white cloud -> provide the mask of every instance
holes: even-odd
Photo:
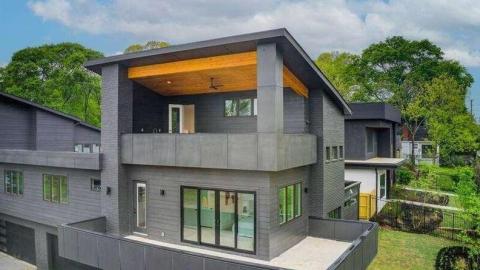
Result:
[[[359,52],[369,44],[393,35],[401,35],[414,39],[422,39],[427,38],[440,45],[446,51],[446,56],[460,61],[468,66],[480,66],[480,54],[476,45],[480,44],[480,2],[473,0],[427,0],[423,1],[411,0],[368,0],[359,2],[344,0],[328,0],[324,1],[304,0],[251,0],[235,1],[213,0],[208,1],[172,0],[113,0],[109,1],[65,0],[31,0],[29,4],[30,9],[45,20],[55,21],[73,29],[93,34],[129,34],[140,41],[152,39],[166,40],[172,43],[183,43],[217,37],[283,27],[287,28],[313,57],[324,51],[335,50]]]

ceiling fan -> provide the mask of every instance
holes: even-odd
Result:
[[[214,79],[212,76],[210,79],[210,84],[209,88],[214,90],[218,90],[220,86],[221,87],[224,85],[219,84],[215,84]]]

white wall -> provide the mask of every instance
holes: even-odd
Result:
[[[345,168],[345,180],[350,181],[361,181],[360,190],[361,193],[370,193],[377,190],[377,212],[383,208],[386,203],[386,197],[389,192],[388,187],[386,190],[385,198],[381,199],[380,196],[380,183],[379,179],[380,175],[384,173],[386,174],[386,170],[377,169],[378,175],[378,182],[377,179],[377,174],[375,168],[363,168],[359,169]]]

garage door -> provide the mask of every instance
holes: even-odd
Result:
[[[51,268],[49,269],[54,270],[61,270],[65,269],[72,270],[92,270],[97,269],[92,267],[76,262],[63,258],[58,255],[58,239],[57,235],[47,234],[48,238],[49,254],[50,259],[49,257]]]
[[[5,245],[6,253],[17,258],[35,265],[36,264],[35,251],[35,237],[34,230],[30,228],[13,223],[9,222],[5,222],[5,233],[6,243]]]

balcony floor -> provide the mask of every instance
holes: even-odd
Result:
[[[242,256],[225,253],[223,252],[189,246],[168,243],[154,240],[134,235],[129,235],[124,238],[145,243],[177,249],[191,252],[246,262],[262,265],[268,265],[291,269],[327,269],[342,253],[348,249],[351,244],[352,243],[308,236],[296,245],[270,261],[266,261]]]

